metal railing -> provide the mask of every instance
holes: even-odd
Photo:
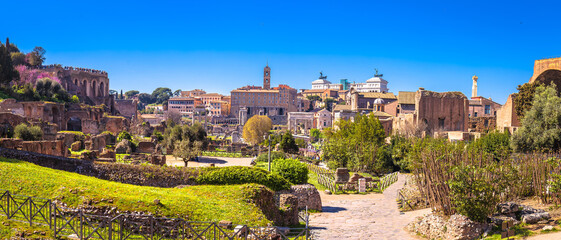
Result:
[[[0,203],[0,214],[11,220],[29,223],[31,225],[47,225],[52,231],[55,238],[62,236],[84,240],[90,239],[113,240],[140,239],[158,240],[163,239],[197,239],[201,240],[212,239],[248,239],[263,240],[276,239],[291,240],[310,239],[309,226],[309,215],[306,211],[299,215],[299,219],[305,223],[305,228],[265,227],[252,227],[245,225],[239,225],[234,228],[223,226],[214,222],[205,222],[189,221],[178,218],[164,218],[147,215],[121,214],[114,216],[87,214],[83,209],[66,208],[58,206],[50,200],[46,199],[13,194],[6,190],[1,190]]]

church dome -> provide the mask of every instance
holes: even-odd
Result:
[[[384,100],[380,98],[378,98],[374,100],[374,104],[377,105],[383,105],[384,104]]]

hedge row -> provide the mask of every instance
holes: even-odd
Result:
[[[276,173],[271,173],[262,169],[250,167],[233,166],[231,167],[211,167],[203,169],[202,170],[196,180],[198,184],[224,185],[227,184],[239,184],[254,183],[266,186],[275,191],[290,189],[291,184],[283,177]]]

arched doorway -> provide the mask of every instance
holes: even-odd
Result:
[[[104,83],[102,81],[99,86],[99,90],[98,92],[99,96],[104,97],[105,95],[104,87]]]
[[[58,127],[59,125],[59,131],[62,124],[60,116],[60,112],[57,107],[53,107],[51,112],[52,114],[52,122],[56,124],[57,124]]]
[[[67,130],[70,131],[82,131],[81,120],[80,118],[76,117],[72,117],[68,120],[67,125]]]
[[[93,97],[97,97],[97,92],[96,94],[97,86],[95,79],[93,82],[92,80],[91,92],[91,96]]]

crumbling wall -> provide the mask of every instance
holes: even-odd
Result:
[[[418,90],[415,98],[416,104],[416,120],[417,124],[421,123],[425,123],[429,132],[452,131],[468,131],[468,112],[469,102],[465,96],[465,95],[459,92],[446,92],[440,93],[423,90]]]
[[[117,111],[123,116],[129,118],[129,119],[134,117],[136,115],[137,109],[137,102],[134,100],[115,100],[115,106]]]

